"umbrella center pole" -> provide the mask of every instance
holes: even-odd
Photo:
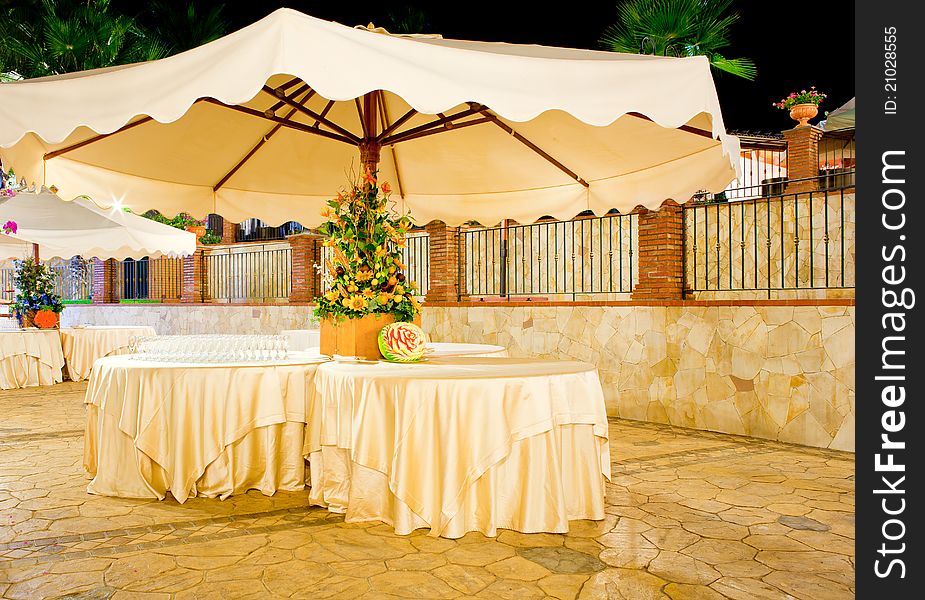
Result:
[[[375,141],[362,141],[359,145],[361,167],[364,173],[368,170],[370,173],[376,173],[380,159],[380,144]]]

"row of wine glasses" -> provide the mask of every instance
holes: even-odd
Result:
[[[256,362],[282,360],[288,357],[288,340],[284,336],[274,335],[165,335],[160,336],[132,337],[129,342],[129,350],[134,359],[167,362],[215,363],[238,362]]]

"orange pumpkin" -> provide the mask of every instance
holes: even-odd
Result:
[[[50,329],[55,327],[58,323],[58,315],[54,311],[48,310],[41,310],[36,312],[33,321],[37,327],[44,329]]]

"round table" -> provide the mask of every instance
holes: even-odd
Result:
[[[381,520],[391,524],[399,535],[427,526],[431,534],[455,538],[474,530],[493,537],[499,527],[525,532],[566,532],[571,519],[601,519],[604,515],[604,480],[610,477],[608,427],[601,385],[595,366],[578,362],[504,358],[447,357],[416,364],[329,362],[318,366],[308,414],[304,453],[311,462],[311,502],[345,514],[346,521]]]
[[[59,383],[63,378],[62,370],[64,362],[60,338],[57,330],[28,329],[12,330],[0,330],[0,389],[12,389]]]
[[[94,362],[98,359],[106,356],[124,354],[128,352],[131,339],[136,337],[156,336],[155,328],[148,326],[75,326],[60,329],[61,340],[68,377],[73,381],[80,381],[88,378]]]
[[[164,498],[168,490],[180,503],[193,496],[222,497],[254,488],[270,495],[278,490],[298,490],[304,488],[304,461],[302,453],[306,405],[312,386],[312,376],[323,358],[305,357],[270,362],[238,364],[194,364],[148,361],[125,355],[101,358],[93,365],[86,396],[87,413],[84,465],[93,478],[87,489],[90,493],[131,498]]]

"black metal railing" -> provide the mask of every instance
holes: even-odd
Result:
[[[179,258],[164,257],[156,258],[145,257],[140,259],[127,259],[116,262],[114,268],[114,293],[123,301],[177,302],[181,298],[183,279],[183,260]]]
[[[466,295],[506,299],[537,295],[552,296],[605,295],[631,292],[639,267],[634,257],[638,236],[638,216],[634,214],[618,214],[604,217],[581,218],[570,221],[547,221],[530,224],[464,230],[460,232],[461,279],[460,287]]]
[[[290,221],[278,227],[270,227],[258,219],[249,219],[238,224],[235,230],[235,242],[272,241],[283,240],[286,236],[304,232],[304,228],[298,222]]]
[[[852,189],[840,188],[723,203],[685,205],[686,269],[687,287],[693,291],[762,291],[784,290],[854,288],[854,194]]]
[[[202,301],[235,303],[245,302],[278,303],[286,301],[290,295],[292,283],[291,272],[291,248],[283,244],[269,246],[257,245],[213,249],[209,251],[203,251],[202,267]]]
[[[820,189],[837,189],[854,187],[856,162],[855,147],[855,129],[850,129],[825,132],[818,144],[819,173],[820,177],[819,184]]]

